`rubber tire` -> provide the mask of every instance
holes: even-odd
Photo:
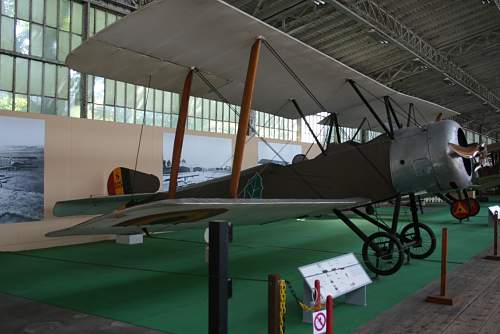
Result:
[[[437,246],[436,236],[431,228],[427,225],[419,223],[420,232],[426,232],[429,236],[431,240],[431,245],[429,249],[425,253],[421,254],[416,254],[412,253],[412,247],[409,247],[409,253],[411,258],[420,259],[424,259],[432,255],[435,250]],[[409,240],[406,236],[406,233],[411,229],[415,227],[416,223],[412,223],[403,227],[400,233],[401,242],[403,243],[403,247],[406,242],[410,242],[413,240]]]
[[[395,273],[400,269],[403,264],[404,260],[404,250],[402,245],[399,239],[395,236],[386,232],[377,232],[370,235],[363,245],[362,250],[362,254],[363,260],[368,269],[376,274],[380,275],[385,276],[391,275]],[[394,266],[387,270],[381,270],[372,265],[369,259],[368,254],[368,248],[371,243],[374,239],[379,237],[385,237],[393,243],[397,249],[398,258]]]
[[[470,216],[473,217],[477,215],[480,211],[481,207],[479,202],[476,198],[472,198],[470,199],[471,203],[471,210]],[[474,209],[474,204],[472,204],[473,201],[477,207],[476,212]]]

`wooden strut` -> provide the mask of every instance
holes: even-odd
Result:
[[[330,295],[328,295],[326,301],[326,310],[327,314],[326,319],[327,317],[326,330],[326,334],[333,334],[333,325],[334,321],[333,314],[333,310],[334,306],[333,301],[333,297]]]
[[[498,217],[498,213],[499,212],[495,211],[493,219],[493,255],[488,255],[483,258],[487,260],[500,261],[500,257],[498,253],[498,226],[499,222]]]
[[[230,187],[230,198],[237,198],[239,183],[244,151],[246,138],[250,115],[255,84],[260,53],[262,43],[262,39],[258,38],[253,44],[250,56],[242,102],[241,107],[240,116],[234,154]]]
[[[440,291],[440,296],[430,296],[426,298],[426,302],[431,303],[445,305],[453,305],[453,300],[447,296],[447,260],[448,236],[448,232],[447,228],[442,228],[442,245],[441,268]]]
[[[195,72],[191,68],[187,75],[185,80],[181,99],[181,103],[178,120],[176,128],[173,150],[172,155],[172,160],[169,185],[168,198],[173,199],[176,197],[176,193],[179,169],[180,167],[181,156],[185,131],[189,105],[190,93],[192,84],[193,72]]]
[[[279,317],[280,313],[279,310],[280,296],[280,292],[279,285],[280,277],[277,273],[273,275],[268,275],[268,334],[280,334],[280,321]]]

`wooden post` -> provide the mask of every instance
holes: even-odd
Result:
[[[498,226],[499,222],[498,217],[498,213],[496,210],[493,219],[493,255],[489,255],[484,257],[484,259],[498,261],[500,261],[500,257],[498,254]]]
[[[333,314],[333,297],[330,295],[328,295],[326,301],[326,314],[327,312],[326,333],[329,334],[333,334],[333,321],[334,323]]]
[[[193,73],[193,69],[190,69],[185,80],[182,94],[179,115],[177,124],[172,155],[169,188],[168,194],[168,198],[172,199],[176,197],[177,182],[180,165],[182,149],[188,113],[190,94],[192,83]]]
[[[426,302],[444,305],[453,305],[453,300],[447,297],[447,260],[448,236],[448,232],[447,228],[442,228],[442,245],[441,268],[440,291],[440,296],[430,296],[426,298]]]
[[[268,275],[268,334],[280,334],[280,310],[279,306],[280,302],[280,285],[279,287],[280,276],[277,274],[273,275]]]
[[[255,84],[260,52],[262,42],[259,37],[255,42],[252,47],[247,73],[241,108],[237,135],[234,154],[230,187],[230,198],[237,198],[242,163],[246,138],[250,115]]]

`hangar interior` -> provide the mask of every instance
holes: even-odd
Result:
[[[360,306],[348,295],[335,296],[332,327],[324,330],[339,333],[494,333],[500,314],[500,267],[483,256],[499,257],[492,245],[498,224],[492,207],[498,203],[500,82],[500,2],[496,0],[376,0],[155,0],[0,0],[0,333],[307,333],[315,326],[302,317],[329,307],[326,294],[313,306],[306,276],[298,268],[351,253],[369,280]],[[231,233],[215,240],[207,221],[228,222]],[[312,99],[314,108],[279,88],[298,83],[297,93]],[[437,305],[424,301],[439,292],[454,305]],[[278,68],[285,73],[263,79],[265,70]],[[213,44],[218,53],[205,57],[203,48]],[[326,102],[329,84],[336,97]],[[334,268],[327,274],[345,271],[348,266]],[[267,102],[273,94],[286,100]],[[245,58],[234,56],[243,47]],[[209,33],[227,31],[225,36]]]

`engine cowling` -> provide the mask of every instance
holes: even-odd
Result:
[[[446,192],[456,189],[463,189],[472,185],[472,160],[459,156],[449,148],[449,143],[457,144],[461,146],[468,146],[464,131],[456,121],[445,120],[429,124],[421,128],[406,128],[395,131],[390,150],[390,168],[393,185],[399,193],[421,193],[425,192],[429,193]]]

